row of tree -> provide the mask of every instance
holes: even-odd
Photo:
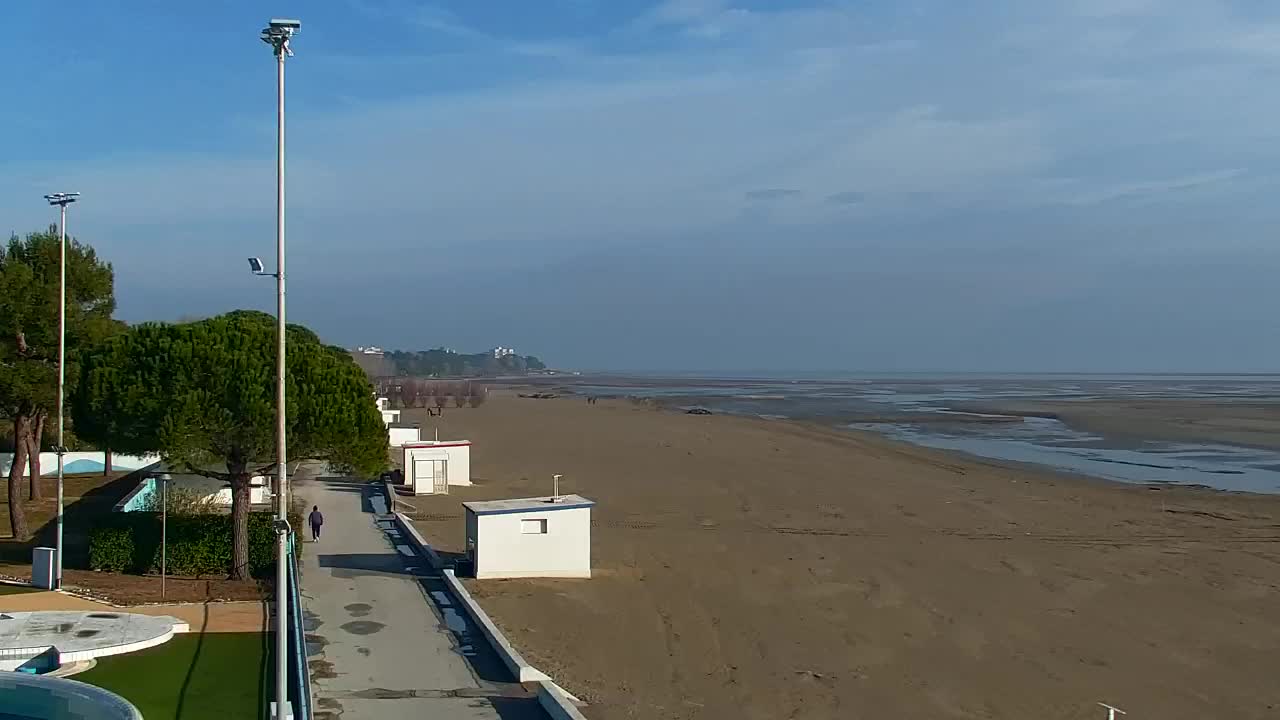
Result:
[[[384,377],[376,379],[374,383],[380,396],[387,397],[392,407],[398,408],[447,407],[451,400],[456,407],[461,408],[467,406],[478,407],[488,398],[489,388],[482,384],[469,381],[441,381],[410,377]]]
[[[158,452],[171,469],[223,480],[232,488],[233,561],[229,576],[242,579],[248,572],[248,520],[251,477],[275,471],[275,320],[264,312],[238,311],[190,323],[145,323],[129,327],[110,318],[115,306],[112,268],[86,246],[69,239],[67,258],[67,381],[72,419],[79,438],[100,447],[130,453]],[[0,258],[0,413],[12,420],[16,447],[38,452],[40,421],[56,406],[57,356],[58,239],[56,233],[34,233],[24,239],[12,238]],[[387,436],[379,414],[369,400],[373,387],[344,349],[326,345],[309,329],[291,324],[287,330],[287,432],[290,460],[321,460],[346,471],[369,477],[387,466]],[[19,468],[8,476],[10,522],[16,537],[27,537]]]
[[[390,351],[384,356],[391,365],[394,375],[421,377],[477,377],[517,374],[547,369],[545,364],[535,356],[505,355],[496,358],[492,353],[463,354],[443,349],[435,349],[424,351]]]

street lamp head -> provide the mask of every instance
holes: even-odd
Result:
[[[250,257],[248,260],[249,265],[253,274],[258,275],[264,274],[264,267],[262,261],[256,257]]]
[[[269,21],[268,26],[261,31],[261,39],[273,47],[276,56],[292,56],[293,54],[289,46],[289,41],[293,34],[300,30],[301,23],[297,20],[276,18]]]
[[[48,201],[50,205],[65,206],[78,200],[79,192],[64,193],[66,192],[59,192],[44,195],[44,198]]]

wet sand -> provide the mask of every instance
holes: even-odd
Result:
[[[1220,443],[1280,450],[1280,403],[1195,400],[1187,399],[1097,399],[1085,401],[1031,401],[966,404],[959,406],[981,412],[1055,418],[1074,428],[1117,438],[1148,439],[1194,443]]]
[[[1273,664],[1280,645],[1280,498],[1170,487],[1147,489],[1006,466],[894,443],[878,437],[747,418],[690,416],[610,400],[590,407],[581,399],[529,400],[497,394],[481,409],[447,409],[442,419],[406,410],[428,438],[437,422],[442,439],[472,439],[474,488],[455,488],[450,496],[413,498],[424,535],[444,551],[462,550],[462,501],[548,494],[553,472],[565,473],[562,489],[596,499],[592,580],[469,581],[472,590],[529,661],[591,704],[585,714],[594,720],[633,718],[1074,718],[1095,716],[1098,701],[1110,702],[1141,718],[1274,717],[1280,706]]]

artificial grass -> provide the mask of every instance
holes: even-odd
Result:
[[[160,646],[133,653],[99,659],[95,667],[72,678],[113,691],[132,702],[146,718],[184,720],[227,720],[231,718],[249,720],[265,717],[270,691],[266,678],[270,667],[270,635],[265,633],[191,633],[176,636]]]
[[[39,589],[31,587],[18,585],[13,585],[4,583],[0,583],[0,596],[21,594],[35,592],[39,591]]]

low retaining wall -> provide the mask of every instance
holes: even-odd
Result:
[[[475,622],[504,663],[520,683],[551,680],[545,674],[528,664],[473,598],[456,576],[452,569],[444,569],[443,574],[446,583],[452,592]]]
[[[413,526],[409,518],[401,513],[393,513],[396,521],[405,537],[431,564],[434,568],[442,570],[443,578],[451,593],[481,630],[490,645],[518,682],[536,685],[538,702],[553,720],[586,720],[573,701],[577,699],[555,683],[549,676],[527,663],[501,631],[470,594],[451,568],[444,568],[441,558]],[[390,486],[386,486],[389,504],[394,501],[394,491]]]
[[[85,451],[64,453],[64,474],[103,472],[106,468],[106,453],[99,451]],[[132,456],[113,453],[111,470],[139,470],[159,462],[160,457],[156,455]],[[42,476],[56,475],[57,454],[52,452],[41,452],[40,459]],[[0,453],[0,474],[7,475],[14,461],[14,453]],[[27,477],[30,465],[23,467],[22,477]]]
[[[552,720],[587,720],[560,687],[549,681],[541,681],[537,684],[537,698],[540,705]]]
[[[410,540],[414,547],[428,559],[433,568],[440,570],[444,570],[444,563],[440,557],[413,526],[411,520],[402,513],[394,512],[395,517],[403,532]],[[394,498],[394,491],[388,485],[388,490]]]

